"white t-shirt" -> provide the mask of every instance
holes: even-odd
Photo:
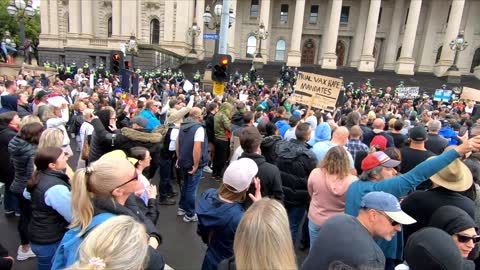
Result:
[[[196,131],[194,137],[194,142],[204,142],[205,135],[205,131],[203,127],[199,127]]]
[[[92,135],[93,131],[94,131],[94,127],[89,123],[85,121],[81,126],[79,132],[81,144],[80,146],[83,147],[84,142],[86,138],[85,136]]]
[[[27,81],[25,80],[17,80],[16,82],[18,87],[19,86],[21,85],[26,86],[27,85]]]

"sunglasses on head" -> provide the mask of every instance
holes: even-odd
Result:
[[[478,243],[480,240],[480,236],[476,235],[477,236],[472,236],[460,234],[456,234],[458,241],[462,243],[466,243],[470,241],[471,239],[473,242],[474,243]]]

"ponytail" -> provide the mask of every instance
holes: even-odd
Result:
[[[79,169],[75,172],[72,184],[72,212],[73,220],[71,224],[70,223],[70,228],[79,227],[81,228],[80,235],[82,235],[90,224],[92,220],[94,212],[94,208],[91,199],[88,188],[89,179],[92,173],[89,169],[91,168],[89,167],[85,168]]]

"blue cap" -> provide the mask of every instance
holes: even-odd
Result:
[[[412,224],[417,221],[411,217],[401,210],[400,204],[397,198],[391,194],[385,192],[379,191],[374,191],[376,192],[371,192],[364,195],[359,206],[363,208],[373,209],[378,211],[382,211],[395,221],[401,224]]]
[[[115,94],[121,92],[119,93],[123,93],[123,89],[120,87],[116,87],[114,90],[114,92]]]

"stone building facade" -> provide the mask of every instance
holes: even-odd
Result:
[[[262,62],[284,62],[292,66],[316,64],[329,69],[352,67],[360,71],[393,70],[400,74],[413,74],[417,72],[429,72],[442,77],[453,62],[455,54],[448,45],[462,30],[469,46],[458,55],[458,66],[463,74],[480,73],[480,0],[229,0],[237,20],[228,31],[228,51],[235,59],[253,60],[260,42],[254,35],[261,21],[270,35],[262,43]],[[204,26],[203,15],[206,6],[216,1],[200,0],[42,0],[40,6],[41,15],[40,60],[90,62],[107,61],[109,50],[118,49],[134,33],[138,39],[140,50],[138,63],[146,70],[169,63],[177,63],[185,57],[208,58],[212,56],[215,46],[215,40],[203,40],[203,34],[216,33]],[[195,21],[202,29],[201,35],[194,40],[197,55],[191,55],[192,43],[188,30]]]

